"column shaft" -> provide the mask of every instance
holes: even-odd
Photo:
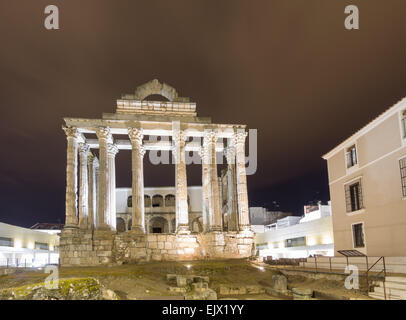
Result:
[[[98,195],[99,193],[98,202],[98,229],[105,230],[110,230],[109,223],[110,204],[108,195],[109,177],[107,158],[107,144],[111,139],[110,131],[108,127],[101,127],[96,131],[99,141],[99,186]]]
[[[222,221],[220,205],[219,194],[219,190],[217,170],[216,155],[216,146],[217,136],[216,132],[212,130],[205,131],[204,144],[208,146],[209,154],[209,185],[210,199],[209,203],[210,209],[209,211],[210,215],[209,221],[210,227],[210,231],[222,231]]]
[[[79,151],[80,169],[80,173],[79,204],[79,227],[84,229],[88,229],[88,216],[89,212],[88,207],[88,159],[89,146],[85,143],[79,143]]]
[[[175,170],[176,202],[176,233],[189,233],[188,209],[187,194],[187,179],[186,172],[185,149],[185,144],[186,136],[184,132],[179,130],[174,130],[173,135],[174,146],[175,164]]]
[[[116,184],[115,163],[115,159],[117,152],[118,154],[118,149],[116,145],[112,144],[108,144],[107,147],[108,166],[109,174],[109,189],[108,187],[110,209],[109,218],[109,225],[111,226],[112,230],[116,230]]]
[[[66,196],[65,207],[66,213],[65,224],[65,228],[73,227],[77,227],[78,222],[77,217],[77,162],[78,144],[77,140],[79,134],[76,127],[62,127],[67,136],[67,154],[66,177]]]
[[[145,224],[144,191],[143,164],[143,158],[145,151],[142,145],[142,141],[143,135],[141,130],[136,128],[129,128],[128,130],[130,139],[132,144],[132,223],[131,230],[137,233],[144,234],[145,232]]]
[[[210,201],[209,192],[210,188],[209,183],[209,154],[207,146],[203,146],[200,150],[200,154],[202,161],[202,209],[203,231],[208,232],[210,228],[210,221],[209,223],[210,215]]]
[[[244,130],[236,133],[234,138],[236,149],[236,169],[237,189],[238,205],[239,227],[239,231],[250,229],[249,214],[248,198],[247,187],[246,170],[245,165],[245,141],[247,134]]]
[[[88,159],[88,228],[91,229],[95,229],[96,204],[96,169],[97,159],[93,154],[89,154]]]
[[[228,226],[228,231],[238,231],[238,222],[237,199],[237,183],[236,179],[235,158],[235,153],[236,153],[234,144],[227,147],[225,152],[228,166],[227,171],[227,203],[229,215]]]

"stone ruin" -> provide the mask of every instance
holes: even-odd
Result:
[[[147,261],[240,258],[250,257],[254,252],[254,233],[250,230],[245,161],[245,125],[213,124],[210,118],[197,117],[196,105],[187,98],[180,97],[174,88],[155,79],[137,88],[135,94],[123,96],[117,103],[116,114],[103,114],[102,119],[64,118],[64,130],[67,136],[66,203],[66,222],[60,238],[60,262],[61,266],[116,264]],[[143,158],[147,150],[158,150],[171,151],[175,159],[176,219],[176,231],[170,234],[147,234],[145,225]],[[121,150],[130,150],[132,158],[132,229],[121,233],[116,231],[115,166],[115,156]],[[202,210],[203,232],[197,233],[190,232],[189,222],[185,152],[198,152],[202,166]],[[217,174],[216,152],[223,152],[227,160],[227,175],[226,202],[220,200],[220,190],[221,180]],[[144,141],[144,136],[169,137],[168,141]],[[170,101],[149,101],[144,99],[152,95],[161,95]]]

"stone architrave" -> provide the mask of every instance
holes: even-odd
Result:
[[[246,171],[245,164],[245,141],[247,134],[244,130],[237,130],[234,135],[234,142],[236,150],[236,172],[237,188],[238,208],[239,226],[239,230],[242,231],[250,230],[249,213],[248,199],[247,186]]]
[[[189,228],[188,213],[187,190],[186,162],[185,159],[185,147],[186,135],[184,131],[175,129],[173,131],[173,143],[174,141],[173,151],[175,159],[175,170],[176,202],[176,233],[182,234],[186,234],[190,233]]]
[[[228,169],[227,170],[227,189],[228,187],[227,193],[228,197],[227,198],[227,205],[229,212],[228,231],[238,231],[238,221],[237,200],[236,179],[235,160],[236,154],[235,147],[233,144],[234,140],[230,139],[230,145],[226,148],[224,152],[227,160]]]
[[[99,192],[98,201],[98,224],[97,228],[100,230],[112,230],[108,223],[108,219],[110,214],[110,206],[108,194],[109,192],[109,178],[107,155],[107,144],[111,143],[112,139],[109,127],[99,127],[96,132],[99,142],[99,187],[98,194]]]
[[[87,229],[89,221],[88,216],[89,216],[88,203],[88,153],[90,149],[89,145],[85,143],[79,143],[79,164],[80,168],[79,173],[79,186],[80,184],[79,193],[79,227],[83,229]]]
[[[144,190],[143,165],[143,159],[145,152],[144,148],[142,144],[143,134],[141,129],[135,128],[128,128],[128,132],[132,147],[132,223],[131,230],[136,233],[141,234],[145,234]]]
[[[205,130],[204,135],[204,141],[203,141],[205,148],[207,145],[209,156],[209,189],[210,195],[209,208],[209,221],[210,225],[209,230],[212,231],[222,231],[222,217],[220,205],[219,194],[219,187],[217,173],[216,153],[216,149],[217,133],[213,130]]]
[[[202,146],[200,149],[199,154],[201,158],[202,162],[202,209],[203,231],[208,233],[210,225],[209,219],[210,215],[209,210],[210,212],[210,201],[209,192],[210,188],[209,183],[210,185],[209,178],[209,152],[207,146]]]
[[[115,157],[118,152],[118,148],[115,144],[109,143],[107,146],[107,153],[108,165],[109,179],[108,194],[110,206],[110,212],[108,221],[108,225],[111,226],[112,230],[116,230],[116,182]]]
[[[96,214],[97,211],[96,208],[97,191],[96,186],[96,167],[98,167],[98,159],[91,153],[89,153],[88,158],[88,228],[91,229],[95,228]]]
[[[77,228],[78,223],[77,214],[77,163],[78,145],[78,141],[79,133],[76,127],[63,127],[67,137],[67,155],[66,178],[66,201],[65,205],[66,209],[65,228]]]

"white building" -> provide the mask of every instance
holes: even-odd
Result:
[[[265,232],[256,234],[256,246],[259,251],[260,256],[271,256],[275,259],[284,258],[304,258],[315,254],[319,255],[334,256],[333,231],[330,202],[328,205],[308,206],[304,207],[304,217],[289,216],[278,220],[273,224],[265,226]]]
[[[173,187],[144,187],[145,224],[146,233],[175,233],[176,217],[175,218],[176,204],[175,197],[176,192],[174,185]],[[132,221],[132,188],[116,188],[116,217],[117,215],[116,227],[118,232],[123,232],[131,229]],[[187,186],[188,214],[189,227],[192,232],[203,232],[202,209],[202,186]]]
[[[23,267],[36,267],[43,266],[47,264],[58,264],[59,256],[58,250],[59,242],[59,235],[54,233],[45,232],[45,230],[39,231],[2,223],[0,221],[0,266],[7,266],[14,267],[18,266]]]

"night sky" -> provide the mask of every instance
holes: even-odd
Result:
[[[23,226],[30,226],[37,222],[64,222],[66,145],[65,135],[61,128],[63,117],[100,118],[103,112],[114,112],[116,101],[124,93],[133,93],[137,86],[155,78],[174,86],[181,96],[192,97],[200,116],[211,116],[214,123],[241,123],[258,130],[258,169],[256,174],[248,177],[250,205],[271,207],[274,200],[280,204],[280,208],[299,214],[307,201],[329,199],[326,163],[321,156],[406,95],[406,2],[402,0],[375,1],[371,0],[332,1],[318,0],[224,0],[218,1],[196,0],[134,1],[74,0],[64,1],[0,0],[0,147],[0,221]],[[174,185],[173,166],[149,166],[145,164],[145,185],[150,186]],[[131,186],[130,151],[121,151],[117,156],[117,187]],[[356,3],[360,11],[360,30],[347,31],[344,27],[344,7]],[[50,4],[58,5],[60,12],[60,30],[49,31],[44,28],[44,8]],[[201,169],[198,165],[188,167],[188,185],[201,184]]]

